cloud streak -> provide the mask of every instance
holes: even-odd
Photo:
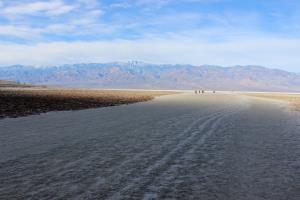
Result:
[[[7,7],[3,9],[1,13],[6,16],[15,15],[45,15],[54,16],[64,14],[70,12],[75,9],[75,7],[70,5],[67,5],[63,2],[59,0],[54,0],[56,1],[44,2],[40,2],[24,3],[20,3],[13,5]]]
[[[226,66],[237,65],[246,65],[250,64],[257,65],[264,65],[272,67],[291,66],[288,70],[299,71],[295,66],[299,66],[300,62],[296,53],[300,51],[300,40],[272,38],[252,38],[219,43],[211,42],[203,42],[192,40],[189,38],[181,39],[179,43],[176,38],[170,39],[156,38],[158,39],[147,39],[131,41],[132,40],[118,40],[90,42],[61,42],[41,43],[33,45],[7,44],[0,45],[0,49],[1,53],[0,58],[3,64],[8,65],[21,63],[31,65],[39,65],[42,63],[45,65],[59,65],[69,63],[96,62],[139,60],[154,63],[188,63],[196,65],[207,64],[213,64]]]

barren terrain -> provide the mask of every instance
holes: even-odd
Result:
[[[211,94],[197,95],[190,93],[158,97],[151,101],[131,105],[74,111],[53,112],[18,118],[8,118],[0,120],[0,199],[161,199],[250,200],[298,200],[300,195],[300,122],[299,113],[289,108],[286,104],[266,99],[235,94]]]

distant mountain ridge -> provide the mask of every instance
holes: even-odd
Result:
[[[107,88],[112,88],[153,89],[195,89],[218,90],[260,91],[277,91],[300,92],[300,74],[276,69],[271,69],[259,66],[243,66],[225,67],[204,65],[200,66],[186,65],[151,64],[133,61],[135,62],[94,63],[84,64],[77,64],[38,68],[29,66],[18,65],[6,67],[0,67],[0,80],[9,80],[33,84],[59,86],[76,87]]]

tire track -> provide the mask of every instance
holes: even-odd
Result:
[[[122,188],[121,187],[119,191],[115,191],[114,195],[111,196],[107,199],[120,199],[125,194],[132,193],[128,196],[133,197],[135,193],[139,193],[139,191],[144,191],[147,187],[150,184],[157,178],[165,171],[170,167],[173,160],[185,154],[189,150],[189,146],[196,140],[196,141],[204,139],[205,141],[206,134],[197,140],[197,136],[201,133],[205,131],[210,130],[217,120],[223,116],[222,112],[218,112],[207,118],[203,123],[198,130],[192,131],[190,135],[185,139],[179,143],[168,153],[144,170],[145,172],[140,176],[128,182],[126,187]],[[193,124],[193,126],[197,125],[200,122],[196,120]],[[191,130],[189,127],[189,131]],[[133,193],[132,191],[133,188]]]
[[[216,119],[214,124],[213,122],[211,126],[205,126],[204,130],[201,130],[206,133],[195,140],[190,149],[188,150],[178,158],[176,158],[176,161],[168,166],[168,168],[150,182],[142,188],[139,188],[139,190],[144,191],[143,195],[139,196],[138,199],[156,199],[161,190],[168,190],[174,182],[181,175],[179,170],[188,167],[184,166],[195,159],[188,155],[194,156],[193,155],[198,148],[204,145],[207,140],[212,134],[217,133],[223,132],[228,129],[228,126],[219,125],[227,118],[237,113],[242,109],[237,109],[237,110],[224,113],[224,115]],[[181,162],[177,162],[177,160],[180,161]],[[182,177],[185,178],[185,176]]]
[[[96,194],[101,195],[99,198],[107,198],[118,191],[122,190],[123,186],[128,184],[128,182],[135,179],[139,173],[144,173],[145,168],[153,165],[161,158],[170,153],[170,149],[175,149],[180,142],[184,141],[191,136],[191,130],[196,129],[199,123],[204,123],[208,119],[223,112],[220,111],[216,111],[212,114],[210,110],[208,116],[201,112],[201,117],[196,119],[191,123],[179,134],[174,135],[174,132],[170,132],[169,135],[171,140],[167,139],[161,143],[155,141],[153,142],[160,146],[155,146],[150,149],[146,149],[141,152],[135,156],[131,159],[127,161],[113,169],[111,173],[107,175],[105,175],[104,180],[101,181],[100,184],[96,184],[89,187],[84,194],[79,198],[86,198],[87,195],[92,196]],[[190,113],[185,116],[193,119],[194,117],[199,111],[197,112]],[[178,124],[182,121],[178,117],[174,117],[174,122]],[[155,152],[153,155],[153,152],[158,150],[155,148],[159,148],[159,153]],[[106,187],[106,185],[110,185],[110,187]],[[153,143],[150,140],[149,143]],[[158,131],[161,132],[161,130]]]

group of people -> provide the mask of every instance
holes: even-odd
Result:
[[[201,94],[200,93],[204,94],[206,92],[203,90],[195,90],[195,94],[199,94],[197,93]]]
[[[195,94],[204,94],[205,92],[205,90],[195,90]],[[216,93],[216,91],[213,91],[213,93]]]

